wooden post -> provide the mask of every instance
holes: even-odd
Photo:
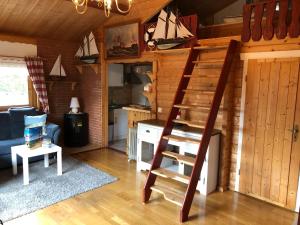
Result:
[[[271,40],[273,38],[274,34],[274,27],[273,22],[275,14],[276,8],[276,2],[277,1],[273,0],[269,2],[268,1],[266,8],[266,24],[263,30],[263,36],[264,40]]]
[[[299,36],[300,30],[300,1],[298,0],[293,0],[292,3],[292,20],[289,29],[289,33],[290,37],[295,38]]]
[[[287,23],[288,5],[288,0],[280,0],[280,4],[279,17],[278,26],[277,30],[276,35],[278,39],[284,39],[287,35]]]
[[[251,36],[251,31],[250,26],[251,22],[252,6],[253,5],[245,4],[243,8],[243,27],[242,34],[241,38],[243,42],[248,42],[250,40]]]
[[[264,11],[264,5],[263,3],[261,4],[256,5],[255,10],[254,8],[255,13],[254,18],[254,25],[252,31],[252,39],[255,41],[259,41],[261,39],[262,35],[262,19]]]

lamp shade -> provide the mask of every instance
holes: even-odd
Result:
[[[77,97],[72,97],[70,105],[70,108],[80,108],[79,102]]]

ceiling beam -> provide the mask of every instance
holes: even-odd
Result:
[[[104,10],[104,6],[99,7],[97,2],[95,1],[89,0],[88,3],[88,7],[97,9],[102,10]],[[112,1],[112,6],[111,13],[122,15],[125,15],[129,13],[127,13],[125,14],[118,11],[118,9],[117,9],[115,1]],[[118,4],[120,9],[125,10],[129,7],[128,6],[120,3]],[[65,1],[72,2],[72,0],[71,0],[67,0]]]

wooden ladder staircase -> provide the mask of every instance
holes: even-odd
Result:
[[[231,68],[239,42],[231,39],[229,45],[223,46],[214,46],[210,47],[194,46],[191,50],[182,76],[176,93],[172,108],[165,126],[155,154],[152,163],[143,192],[143,201],[144,203],[148,202],[152,191],[157,192],[163,195],[165,199],[181,207],[180,216],[180,221],[184,222],[188,220],[188,216],[194,196],[201,171],[205,158],[217,116]],[[221,74],[215,91],[213,92],[214,96],[205,126],[191,121],[181,120],[176,119],[179,112],[182,109],[188,110],[192,108],[201,108],[201,106],[189,105],[182,104],[184,97],[187,92],[198,93],[204,92],[200,90],[191,90],[187,89],[193,71],[196,64],[202,63],[201,61],[197,61],[199,54],[204,50],[227,48],[226,56],[222,66]],[[198,152],[195,158],[178,154],[167,150],[168,141],[186,142],[190,143],[199,144]],[[185,124],[190,127],[204,128],[201,140],[199,140],[177,136],[171,134],[175,123]],[[191,176],[188,176],[173,172],[160,167],[163,157],[168,157],[179,162],[193,167]],[[173,180],[187,184],[188,186],[185,194],[180,193],[172,189],[155,184],[157,176]]]

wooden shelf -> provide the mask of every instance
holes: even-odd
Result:
[[[56,83],[64,83],[71,84],[71,90],[74,91],[78,83],[77,81],[64,81],[58,80],[56,81],[46,81],[46,84],[48,84],[50,92],[51,90],[52,92],[53,87],[55,84]]]
[[[183,52],[186,52],[191,50],[191,48],[182,48],[178,49],[174,49],[162,50],[158,50],[152,51],[153,53],[160,54],[179,54]]]
[[[96,64],[80,64],[76,65],[76,67],[80,73],[81,74],[83,74],[83,68],[85,67],[89,67],[97,74],[99,74],[100,70],[100,64],[98,63],[94,63]]]

